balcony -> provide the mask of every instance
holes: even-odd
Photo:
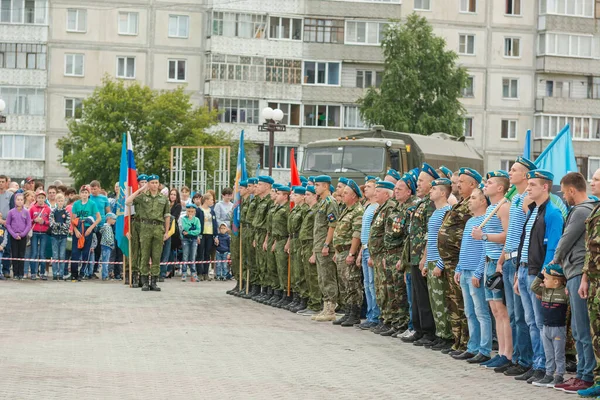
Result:
[[[600,69],[600,60],[589,58],[579,58],[555,56],[538,56],[536,62],[536,68],[537,72],[552,73],[563,73],[573,75],[595,75]]]
[[[365,89],[333,86],[303,85],[302,99],[303,103],[309,102],[314,103],[332,104],[341,103],[354,103],[365,94]]]
[[[5,24],[0,24],[0,36],[3,42],[26,43],[33,43],[48,42],[48,26],[38,25]]]
[[[361,63],[369,63],[367,64],[379,63],[383,64],[383,55],[381,46],[377,45],[356,45],[344,44],[322,43],[305,43],[303,53],[303,59],[308,60],[339,60],[344,62]]]
[[[302,85],[296,85],[280,83],[226,80],[211,80],[208,84],[208,91],[206,94],[212,97],[250,98],[274,100],[295,100],[299,101],[302,97]]]
[[[209,49],[214,53],[247,56],[254,56],[263,55],[267,57],[279,58],[298,59],[302,58],[302,41],[266,39],[256,39],[235,37],[217,36],[212,36],[207,44]]]
[[[3,172],[2,173],[8,176],[15,178],[19,178],[29,176],[40,177],[44,176],[45,165],[45,161],[17,160],[8,160],[0,159],[0,168]]]
[[[595,22],[594,18],[586,18],[569,16],[553,15],[544,15],[539,17],[538,22],[538,30],[545,30],[551,32],[580,33],[594,34],[596,30]]]
[[[600,99],[579,99],[556,97],[544,97],[542,98],[537,98],[535,104],[535,111],[551,114],[558,114],[594,116],[600,115]]]
[[[16,131],[39,132],[44,132],[46,129],[46,117],[43,115],[18,115],[10,114],[6,116],[6,123],[0,125],[0,132]]]
[[[0,68],[0,85],[23,86],[45,88],[47,85],[47,70],[21,69],[14,69]]]
[[[389,19],[401,19],[401,0],[397,3],[386,3],[374,1],[364,1],[350,0],[346,1],[332,0],[306,0],[305,14],[316,17],[335,17]]]

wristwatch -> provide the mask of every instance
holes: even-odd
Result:
[[[323,248],[329,248],[329,244],[328,243],[324,243],[323,246]]]
[[[353,253],[349,253],[349,256],[354,257],[357,255]]]
[[[482,236],[482,240],[484,241],[488,241],[488,236],[487,234],[483,234]]]

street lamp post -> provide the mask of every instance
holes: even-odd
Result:
[[[261,116],[266,121],[257,127],[260,132],[269,132],[269,176],[272,176],[272,169],[274,161],[274,132],[282,132],[286,131],[286,125],[280,122],[284,116],[283,110],[277,109],[273,110],[271,107],[267,107],[262,110]]]
[[[6,104],[4,101],[5,100],[0,99],[0,123],[5,123],[6,121],[6,116],[2,115],[2,112],[5,110]]]

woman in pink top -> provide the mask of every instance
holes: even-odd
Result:
[[[49,228],[49,218],[51,210],[46,203],[46,196],[45,192],[41,191],[36,194],[36,203],[31,206],[29,210],[32,223],[33,235],[31,239],[31,259],[45,259],[45,249],[46,251],[48,237],[47,232]],[[31,264],[31,279],[35,281],[38,271],[38,264],[40,267],[39,274],[41,280],[47,280],[46,273],[46,262],[32,261]]]
[[[22,280],[24,276],[24,262],[21,260],[24,258],[27,241],[27,235],[31,228],[31,218],[29,212],[24,209],[24,195],[21,193],[15,195],[15,207],[9,211],[6,221],[6,227],[11,236],[11,253],[12,257],[19,259],[12,262],[13,268],[13,279],[17,280]]]

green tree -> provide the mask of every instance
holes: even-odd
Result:
[[[363,98],[359,99],[360,113],[364,120],[371,125],[382,125],[389,130],[429,135],[434,132],[444,132],[456,136],[461,136],[463,131],[462,125],[464,110],[458,99],[467,82],[467,74],[465,69],[456,65],[457,53],[446,49],[446,44],[444,39],[433,34],[433,29],[426,19],[413,13],[403,24],[396,20],[389,25],[385,32],[382,46],[385,60],[383,77],[380,88],[370,88]]]
[[[158,174],[163,182],[169,182],[170,146],[211,146],[232,144],[228,136],[221,132],[207,132],[217,121],[217,111],[210,111],[205,107],[195,107],[191,104],[189,95],[181,88],[171,91],[154,91],[136,82],[127,84],[123,82],[105,78],[102,85],[96,89],[92,95],[84,100],[81,119],[69,121],[69,134],[58,142],[58,146],[65,155],[63,161],[67,163],[70,173],[78,185],[97,179],[106,187],[112,188],[119,175],[122,138],[123,133],[129,131],[132,138],[138,171]],[[189,159],[184,161],[184,167],[191,170],[196,159]],[[205,160],[206,165],[212,165],[217,161]]]

